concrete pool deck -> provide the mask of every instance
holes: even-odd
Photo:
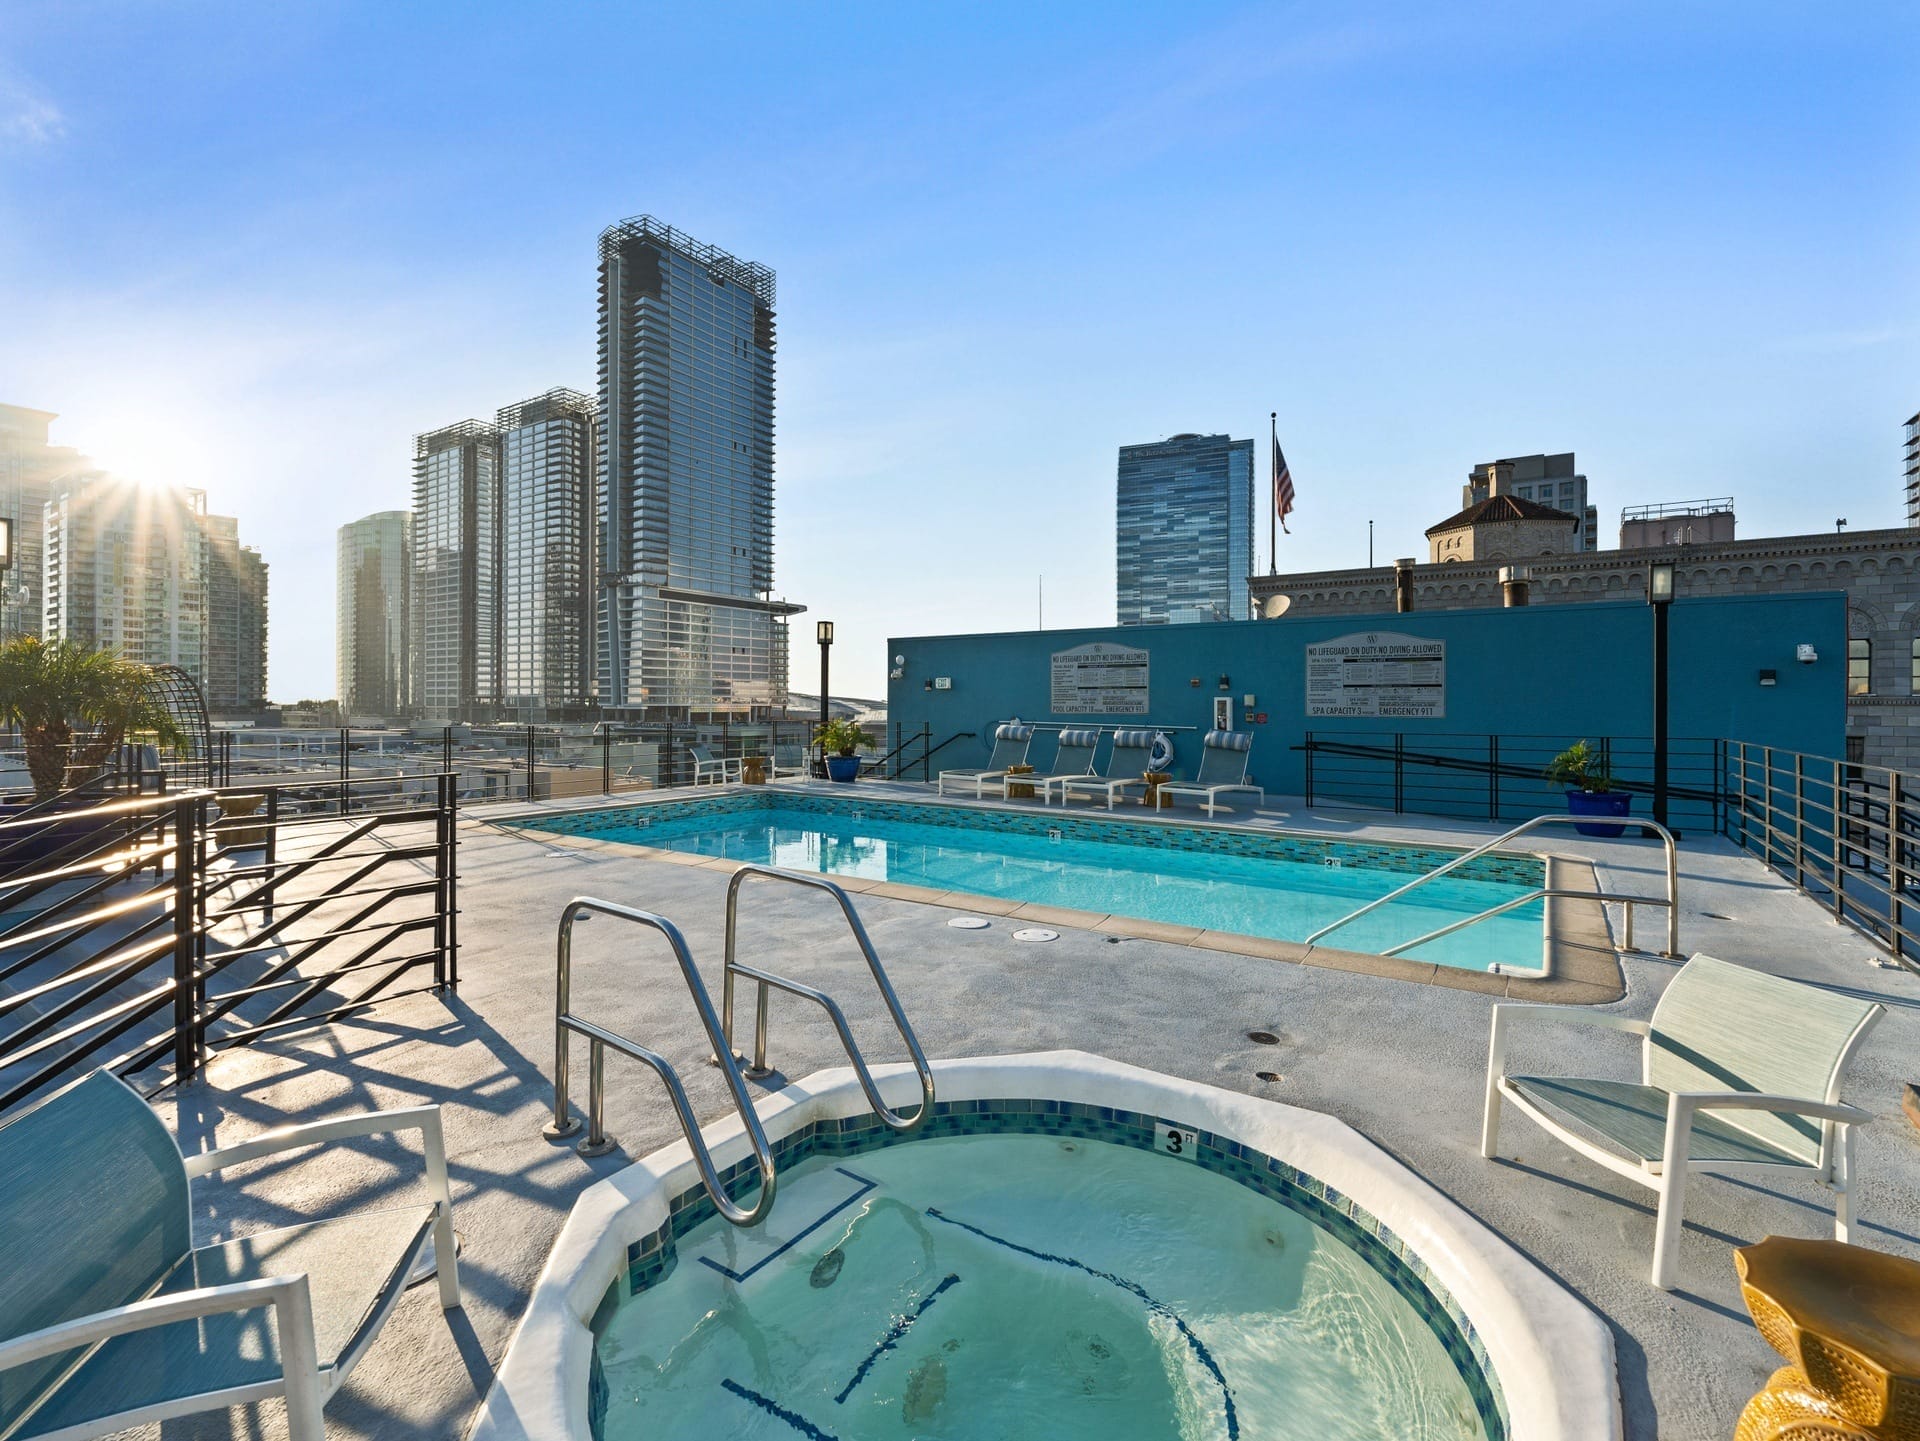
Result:
[[[1770,1234],[1831,1235],[1827,1194],[1813,1185],[1702,1180],[1690,1194],[1679,1291],[1648,1286],[1653,1199],[1515,1120],[1504,1129],[1501,1162],[1477,1154],[1491,993],[1062,924],[1053,944],[1015,944],[1003,918],[976,932],[944,924],[981,904],[898,900],[876,887],[854,898],[926,1050],[933,1058],[1077,1048],[1185,1078],[1329,1112],[1357,1128],[1502,1234],[1592,1306],[1613,1329],[1629,1437],[1721,1438],[1777,1362],[1741,1307],[1729,1248]],[[217,1057],[207,1078],[159,1107],[188,1150],[232,1143],[271,1126],[385,1106],[442,1102],[464,1252],[465,1311],[442,1314],[428,1287],[408,1295],[326,1416],[333,1437],[457,1437],[465,1431],[572,1199],[592,1180],[678,1137],[659,1082],[638,1067],[609,1062],[608,1127],[624,1151],[591,1163],[539,1133],[551,1107],[553,932],[563,902],[584,893],[664,912],[681,926],[717,1000],[727,863],[635,855],[629,847],[554,845],[555,836],[502,829],[477,810],[461,822],[460,988],[454,995],[405,998],[357,1018]],[[1854,1069],[1846,1097],[1877,1117],[1860,1135],[1859,1238],[1869,1245],[1920,1257],[1920,1143],[1900,1114],[1900,1089],[1920,1033],[1920,979],[1876,965],[1877,948],[1725,842],[1705,837],[1682,843],[1682,947],[1884,1000],[1890,1009]],[[703,1120],[729,1107],[671,959],[657,937],[598,918],[575,935],[574,1009],[657,1049],[678,1067]],[[367,1140],[314,1162],[266,1160],[195,1192],[202,1236],[231,1235],[356,1204],[391,1203],[418,1185],[418,1162],[399,1144]],[[821,896],[756,889],[743,912],[742,952],[833,993],[874,1060],[898,1056],[882,1006],[834,909]],[[1278,799],[1250,823],[1359,839],[1471,845],[1505,828],[1294,805]],[[1633,1075],[1631,1038],[1545,1025],[1522,1039],[1517,1063],[1543,1070]],[[1603,890],[1652,895],[1663,886],[1658,846],[1565,835],[1539,847],[1590,861]],[[775,999],[771,1056],[786,1076],[844,1063],[828,1023],[811,1006]],[[166,1437],[284,1435],[277,1406],[167,1424]],[[1677,963],[1629,954],[1619,1013],[1646,1016]]]

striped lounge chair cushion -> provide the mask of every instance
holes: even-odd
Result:
[[[1063,729],[1059,735],[1059,744],[1064,747],[1087,747],[1096,745],[1099,734],[1098,729]]]
[[[1033,733],[1033,726],[1014,721],[1002,724],[995,729],[995,740],[1020,741],[1030,740]]]
[[[1150,749],[1154,743],[1156,732],[1145,729],[1115,730],[1113,742],[1116,747],[1139,749]]]
[[[1203,742],[1205,746],[1218,749],[1238,751],[1250,751],[1252,737],[1250,733],[1215,730],[1205,734]]]

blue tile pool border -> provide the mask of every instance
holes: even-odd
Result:
[[[1363,1258],[1415,1311],[1438,1339],[1470,1392],[1488,1441],[1508,1441],[1508,1406],[1484,1342],[1458,1301],[1403,1239],[1357,1203],[1312,1175],[1228,1137],[1200,1129],[1192,1161],[1290,1209]],[[980,1135],[1046,1135],[1098,1141],[1144,1150],[1157,1150],[1157,1127],[1190,1123],[1123,1109],[1041,1098],[938,1102],[924,1128],[907,1136],[888,1129],[871,1113],[813,1122],[771,1143],[776,1166],[783,1169],[815,1155],[843,1159],[915,1140]],[[696,1185],[670,1198],[668,1221],[629,1246],[624,1291],[635,1296],[662,1281],[677,1266],[677,1240],[718,1212],[703,1187]],[[757,1169],[751,1157],[722,1169],[719,1176],[728,1195],[738,1200],[757,1187]],[[596,1441],[600,1438],[608,1392],[595,1349],[588,1407]],[[597,1338],[621,1296],[622,1282],[617,1279],[593,1316],[593,1330]]]
[[[658,801],[514,818],[502,824],[557,834],[605,838],[645,846],[645,831],[658,824],[691,819],[736,816],[777,809],[845,818],[885,820],[987,834],[1058,835],[1066,839],[1315,864],[1337,863],[1370,870],[1417,875],[1459,858],[1465,848],[1327,839],[1199,822],[1130,820],[1113,816],[1019,811],[927,801],[870,800],[755,787],[730,790],[719,796]],[[1453,878],[1534,887],[1545,885],[1545,861],[1535,856],[1494,853],[1471,860],[1452,872]]]

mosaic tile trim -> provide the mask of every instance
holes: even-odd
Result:
[[[1419,875],[1455,859],[1462,851],[1454,848],[1319,839],[1190,822],[1144,822],[1099,816],[1038,813],[930,803],[829,798],[792,791],[745,787],[712,798],[652,802],[514,820],[510,825],[561,834],[607,837],[645,845],[645,831],[654,825],[711,817],[727,817],[774,809],[840,817],[850,816],[983,833],[1046,836],[1056,831],[1068,839],[1317,864],[1350,864],[1368,870]],[[1535,887],[1545,885],[1545,863],[1536,857],[1493,854],[1472,860],[1452,873],[1456,878]]]
[[[1507,1404],[1484,1341],[1457,1300],[1406,1242],[1368,1211],[1318,1178],[1223,1135],[1201,1130],[1194,1162],[1298,1213],[1366,1260],[1409,1304],[1439,1340],[1470,1392],[1488,1441],[1508,1441]],[[777,1169],[816,1155],[845,1158],[919,1139],[992,1134],[1048,1135],[1105,1142],[1145,1150],[1156,1150],[1156,1126],[1190,1124],[1118,1108],[1040,1099],[940,1101],[923,1129],[907,1136],[886,1128],[872,1113],[814,1122],[771,1143]],[[670,1274],[676,1263],[676,1240],[718,1213],[704,1189],[697,1185],[671,1198],[668,1221],[628,1247],[627,1294],[636,1296]],[[749,1157],[720,1171],[722,1186],[734,1200],[743,1197],[757,1185],[756,1163]],[[617,1280],[593,1316],[597,1335],[620,1295]]]

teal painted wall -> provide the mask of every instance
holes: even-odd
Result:
[[[1235,697],[1236,726],[1255,735],[1251,772],[1271,793],[1299,795],[1304,782],[1302,735],[1406,736],[1406,746],[1484,755],[1484,736],[1511,737],[1513,755],[1581,738],[1622,737],[1615,771],[1630,782],[1652,726],[1652,609],[1627,601],[1354,617],[894,638],[888,652],[905,660],[889,689],[890,720],[900,737],[930,725],[935,744],[956,732],[973,731],[980,739],[955,742],[935,757],[934,768],[977,765],[986,755],[993,725],[1012,717],[1044,724],[1175,726],[1176,771],[1190,775],[1217,694]],[[1696,769],[1707,764],[1705,742],[1726,737],[1838,758],[1844,753],[1845,597],[1836,592],[1679,599],[1670,611],[1671,735],[1703,742],[1676,750],[1676,773],[1686,750]],[[1304,646],[1373,629],[1447,642],[1446,718],[1397,721],[1306,717]],[[1050,656],[1095,640],[1149,651],[1149,709],[1144,717],[1066,715],[1050,711]],[[1044,769],[1054,752],[1051,735],[1035,741],[1032,759]],[[1794,649],[1803,642],[1817,648],[1815,664],[1797,663]],[[926,690],[932,677],[950,677],[950,690]],[[1246,693],[1255,696],[1253,723],[1240,703]],[[1776,672],[1776,685],[1759,685],[1762,669]]]

